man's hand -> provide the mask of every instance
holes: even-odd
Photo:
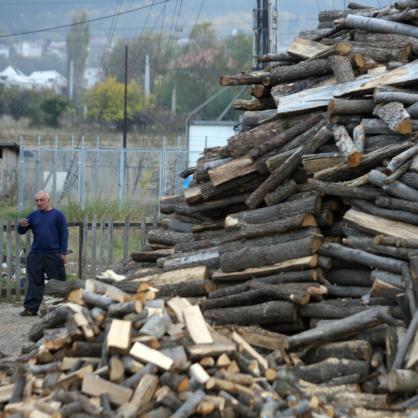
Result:
[[[66,254],[61,254],[62,259],[65,265],[67,263],[68,259]]]
[[[19,225],[23,227],[28,227],[29,225],[29,223],[27,219],[25,218],[26,219],[22,219],[19,221]]]

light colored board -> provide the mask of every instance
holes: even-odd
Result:
[[[238,177],[241,177],[256,171],[256,166],[253,162],[252,158],[245,156],[226,163],[208,171],[209,177],[213,186],[217,186]]]
[[[353,209],[350,209],[344,216],[344,220],[352,223],[368,231],[379,234],[387,235],[399,238],[412,239],[416,239],[418,235],[418,227],[413,225],[397,221],[395,221],[379,217]]]
[[[331,51],[335,46],[327,46],[318,42],[309,40],[304,38],[296,37],[288,49],[288,53],[305,59],[313,58],[319,55],[325,54]]]
[[[198,305],[195,305],[190,307],[183,310],[184,320],[188,331],[192,339],[195,344],[208,344],[213,343],[213,339],[209,331],[200,309]]]
[[[107,340],[107,344],[110,351],[121,352],[127,352],[129,349],[131,341],[131,334],[132,322],[117,319],[113,319],[108,333]]]
[[[366,91],[371,91],[379,85],[395,85],[418,80],[418,62],[415,61],[390,71],[385,72],[384,74],[360,76],[355,80],[350,82],[332,85],[327,85],[309,89],[286,96],[274,97],[278,105],[278,114],[283,114],[322,107],[327,107],[329,101],[347,94],[352,93]]]
[[[184,322],[184,317],[183,313],[184,311],[192,306],[188,300],[184,298],[178,297],[173,297],[173,298],[167,301],[167,305],[173,310],[179,322]]]
[[[252,357],[266,370],[267,370],[268,366],[268,361],[264,358],[252,347],[237,333],[234,331],[232,334],[232,338],[234,342],[238,344],[241,349],[247,353]]]
[[[306,268],[316,268],[318,260],[316,255],[311,256],[309,256],[277,263],[273,265],[265,267],[250,268],[237,272],[226,273],[218,270],[213,273],[211,279],[214,281],[238,281],[248,279],[254,276],[263,276],[286,270],[294,270]]]
[[[7,402],[9,401],[13,393],[14,385],[15,384],[8,384],[10,385],[1,386],[0,389],[0,403]]]
[[[131,398],[133,393],[131,389],[108,381],[92,374],[87,374],[83,379],[82,388],[82,392],[92,396],[99,396],[103,394],[107,394],[111,402],[116,404],[121,405],[128,402]]]
[[[150,348],[142,343],[136,342],[130,350],[129,354],[136,359],[145,363],[149,362],[165,370],[169,370],[174,362],[173,359],[165,355],[157,350]]]
[[[199,266],[194,266],[166,272],[160,274],[156,274],[142,277],[136,281],[141,282],[148,282],[155,286],[167,284],[174,284],[183,282],[192,281],[204,280],[209,278],[209,273],[207,265],[201,265]]]

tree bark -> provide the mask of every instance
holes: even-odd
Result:
[[[386,174],[392,174],[408,161],[410,160],[417,155],[418,151],[418,146],[414,146],[392,158],[387,165],[384,170]]]
[[[64,324],[70,315],[70,310],[64,305],[62,305],[51,311],[35,323],[33,324],[28,333],[28,337],[29,337],[31,341],[36,342],[42,338],[44,330],[58,326]]]
[[[342,83],[351,81],[355,80],[355,75],[351,65],[351,59],[345,56],[335,55],[328,58],[337,83]]]
[[[400,179],[400,181],[413,188],[418,190],[418,174],[414,172],[412,172],[412,163],[410,171],[402,175],[402,176]]]
[[[375,89],[374,95],[374,99],[376,103],[382,103],[397,102],[401,103],[405,105],[412,105],[418,101],[418,94],[415,94],[403,92],[390,92],[380,91],[379,89]]]
[[[337,320],[327,324],[327,326],[321,326],[290,337],[288,340],[290,349],[306,345],[317,345],[322,343],[335,341],[341,337],[348,337],[357,333],[384,323],[394,324],[395,323],[394,319],[390,316],[388,308],[376,307],[354,314],[343,319]]]
[[[310,214],[315,215],[319,213],[321,205],[321,198],[319,194],[314,194],[309,197],[302,199],[293,200],[281,203],[273,206],[240,212],[230,215],[225,218],[225,227],[228,228],[237,227],[244,222],[245,223],[252,224],[269,222],[276,219],[303,214]]]
[[[271,109],[275,109],[277,106],[272,96],[268,97],[263,97],[259,99],[256,98],[248,100],[246,99],[237,99],[233,102],[233,106],[235,110],[248,111],[258,111]]]
[[[415,337],[418,327],[418,311],[416,311],[411,322],[408,327],[407,331],[402,339],[398,345],[398,350],[394,361],[392,365],[391,370],[401,369],[403,365],[404,360],[410,345]]]
[[[182,233],[178,232],[159,229],[149,230],[147,237],[149,243],[161,244],[163,245],[172,246],[179,242],[184,242],[192,239],[193,234],[189,233]]]
[[[244,307],[239,307],[219,309],[210,310],[205,312],[205,318],[219,325],[226,324],[233,322],[239,325],[259,325],[294,321],[297,318],[296,313],[296,305],[289,302],[279,301],[273,301],[250,306],[252,308]]]
[[[374,239],[374,243],[377,245],[385,245],[398,247],[414,249],[418,249],[418,239],[408,239],[388,236],[382,235],[376,235]]]
[[[353,100],[345,99],[334,99],[329,101],[328,108],[328,112],[332,115],[351,115],[356,114],[363,115],[367,115],[371,114],[373,110],[375,105],[374,100],[370,99],[351,99]]]
[[[359,152],[363,153],[365,148],[366,140],[366,136],[365,131],[363,125],[359,124],[353,130],[353,142],[354,146]]]
[[[406,199],[412,201],[418,202],[418,191],[404,184],[399,181],[396,181],[391,184],[387,185],[384,184],[384,180],[387,178],[386,175],[376,170],[371,170],[368,175],[368,179],[369,183],[373,184],[380,187],[386,192],[394,196]]]
[[[354,286],[369,287],[372,285],[372,281],[370,277],[370,271],[366,270],[355,270],[333,269],[325,274],[325,278],[332,283],[339,286]]]
[[[310,154],[316,151],[317,148],[329,140],[331,136],[331,133],[328,127],[323,127],[318,132],[309,142],[304,145],[297,151],[293,155],[288,158],[282,166],[274,171],[247,199],[246,203],[249,208],[254,209],[260,205],[266,195],[271,192],[286,180],[301,163],[303,154]]]
[[[233,86],[244,85],[261,84],[263,77],[269,74],[268,72],[260,71],[257,71],[249,73],[241,73],[237,75],[226,75],[220,77],[220,86]]]
[[[352,261],[384,270],[390,271],[396,273],[401,273],[403,262],[401,261],[386,257],[379,256],[360,250],[349,248],[339,244],[327,243],[321,246],[319,253],[326,256],[341,258],[348,261]]]
[[[412,144],[408,141],[397,144],[389,145],[365,155],[359,166],[353,168],[346,164],[321,171],[315,174],[314,178],[324,181],[341,181],[350,180],[354,178],[359,177],[379,165],[379,163],[385,159],[390,158],[408,148]]]
[[[313,254],[317,251],[321,241],[320,236],[314,236],[303,239],[294,241],[290,247],[288,243],[255,247],[244,247],[237,250],[222,254],[220,261],[222,271],[229,272],[238,271],[253,267],[261,267],[296,258],[307,256]]]
[[[400,210],[415,213],[413,214],[418,214],[418,203],[416,203],[406,200],[389,197],[383,196],[377,196],[375,202],[376,206],[383,207],[381,208]]]
[[[289,180],[289,181],[278,187],[272,192],[266,195],[264,200],[268,206],[272,206],[276,204],[280,203],[285,200],[290,196],[298,191],[298,186],[294,180]]]
[[[373,115],[377,116],[386,123],[391,130],[397,133],[402,134],[412,134],[412,126],[410,118],[402,103],[396,102],[388,102],[390,103],[376,105],[373,111]]]
[[[299,366],[295,367],[294,372],[297,377],[316,384],[321,384],[329,382],[331,379],[347,375],[355,374],[359,374],[361,379],[366,378],[369,373],[369,366],[368,362],[356,360],[329,358],[318,363],[305,366]]]
[[[418,28],[410,25],[394,22],[387,21],[380,19],[374,18],[355,15],[348,15],[339,22],[343,26],[349,28],[357,29],[361,29],[365,30],[369,32],[374,32],[396,34],[415,37],[413,38],[418,38]]]

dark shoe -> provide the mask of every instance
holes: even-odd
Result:
[[[24,310],[18,314],[20,315],[18,316],[26,317],[30,317],[35,316],[38,314],[35,312],[30,311],[26,310]]]

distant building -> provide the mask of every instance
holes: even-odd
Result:
[[[0,45],[0,57],[9,58],[10,56],[10,47],[7,45]]]
[[[61,94],[65,95],[67,90],[67,79],[55,70],[45,71],[35,71],[28,76],[11,66],[9,66],[0,73],[0,84],[10,87],[14,87],[19,89],[44,90],[51,90],[57,94]]]
[[[0,198],[8,198],[12,197],[16,193],[17,187],[17,168],[19,165],[19,145],[15,143],[0,143]]]
[[[59,58],[64,60],[66,57],[66,42],[64,41],[49,41],[45,47],[44,53],[51,55],[57,56]]]
[[[19,55],[26,58],[39,58],[43,55],[44,45],[42,41],[31,41],[33,42],[26,41],[22,41],[24,42],[19,42],[13,45],[17,55]]]

